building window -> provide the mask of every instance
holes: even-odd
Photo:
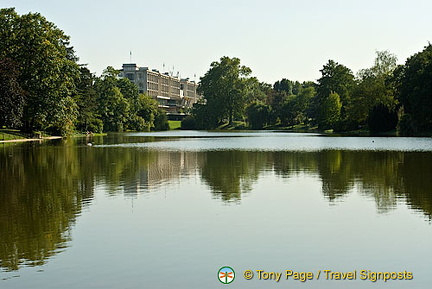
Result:
[[[128,79],[132,81],[135,80],[135,75],[131,73],[127,73],[126,76]]]

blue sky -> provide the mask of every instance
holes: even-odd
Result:
[[[310,80],[314,81],[320,77],[320,69],[331,58],[355,71],[372,66],[376,50],[388,50],[397,55],[400,64],[413,54],[422,50],[432,39],[432,1],[428,0],[320,0],[268,0],[264,1],[246,0],[227,0],[209,1],[185,0],[181,1],[163,0],[129,0],[125,1],[97,0],[76,0],[72,1],[54,0],[0,0],[0,7],[16,7],[17,13],[39,12],[70,36],[81,63],[87,63],[91,71],[99,75],[106,66],[121,67],[122,63],[129,63],[132,50],[132,63],[162,70],[164,62],[166,70],[179,71],[182,77],[199,78],[209,69],[210,63],[224,56],[239,57],[243,65],[249,66],[259,80],[272,83],[282,78],[301,81]]]

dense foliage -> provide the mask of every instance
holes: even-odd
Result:
[[[19,73],[17,69],[16,65],[10,58],[4,58],[0,60],[0,125],[5,125],[10,127],[14,127],[22,125],[21,121],[23,114],[23,110],[25,102],[25,98],[23,90],[22,90],[18,81],[18,77]]]
[[[192,115],[183,121],[183,128],[212,129],[227,123],[232,124],[233,121],[246,121],[251,129],[262,129],[266,127],[291,127],[302,125],[320,130],[346,131],[367,130],[371,133],[380,133],[399,130],[400,134],[408,135],[431,134],[432,130],[432,47],[430,44],[425,50],[409,58],[404,65],[397,66],[397,57],[387,51],[378,51],[373,66],[359,71],[356,76],[349,68],[330,59],[320,71],[321,76],[316,83],[292,81],[284,78],[271,85],[259,82],[256,78],[250,77],[251,69],[241,65],[239,58],[222,57],[219,62],[213,62],[209,70],[201,80],[199,89],[204,98],[194,107]]]
[[[163,129],[167,129],[168,123],[163,111],[158,110],[158,103],[149,97],[139,94],[137,88],[128,79],[117,79],[118,72],[109,66],[101,77],[94,77],[86,67],[78,65],[78,58],[70,45],[68,36],[39,13],[30,13],[20,16],[11,8],[0,10],[0,127],[5,126],[12,128],[19,128],[27,132],[42,130],[57,134],[70,134],[76,130],[97,132],[108,131]]]
[[[71,130],[76,118],[76,108],[71,98],[75,88],[75,81],[79,75],[79,67],[76,62],[77,59],[72,48],[69,44],[69,37],[61,30],[38,13],[31,13],[20,16],[12,9],[0,9],[0,59],[4,62],[6,58],[12,60],[18,73],[15,74],[19,85],[26,94],[22,117],[17,116],[27,132],[35,129],[52,130],[67,132]],[[13,102],[22,104],[23,94],[8,95],[14,98]],[[2,79],[9,72],[2,70]]]
[[[241,64],[238,58],[223,57],[218,61],[211,63],[210,68],[200,81],[197,91],[204,97],[193,106],[192,115],[184,119],[183,128],[194,129],[213,129],[225,124],[233,125],[235,121],[246,122],[251,129],[304,126],[320,130],[349,131],[361,129],[376,133],[398,130],[401,135],[427,135],[432,133],[432,48],[430,43],[425,49],[407,59],[405,64],[397,66],[395,56],[387,51],[377,52],[376,59],[372,67],[360,70],[356,75],[347,67],[333,60],[329,60],[320,71],[322,76],[315,82],[299,82],[283,78],[272,85],[260,82],[251,75],[251,69]],[[128,80],[117,78],[118,72],[109,66],[100,77],[96,77],[84,66],[80,65],[67,35],[39,13],[17,14],[13,8],[0,9],[0,127],[18,128],[26,132],[43,131],[64,135],[77,131],[83,131],[164,130],[169,128],[166,113],[158,108],[158,103],[150,97],[139,93],[135,85]]]
[[[400,129],[403,134],[412,135],[424,132],[432,132],[432,46],[430,43],[423,51],[415,54],[406,61],[405,65],[397,68],[395,73],[398,99],[403,107],[402,122],[400,125]]]
[[[240,59],[236,58],[222,57],[220,61],[211,63],[211,68],[201,80],[198,89],[198,93],[205,95],[205,103],[201,103],[197,108],[197,118],[204,118],[200,121],[205,126],[209,128],[213,128],[226,120],[231,124],[234,118],[242,117],[244,110],[244,106],[246,98],[247,83],[246,78],[251,72],[250,68],[240,65]]]

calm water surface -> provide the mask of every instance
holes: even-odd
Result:
[[[332,137],[313,134],[294,134],[271,132],[165,132],[114,134],[106,137],[82,138],[41,143],[0,144],[0,288],[228,288],[363,288],[429,288],[432,283],[432,138]],[[304,282],[292,280],[258,280],[257,269],[270,272],[331,270],[345,272],[357,270],[357,280],[326,280],[325,276]],[[360,270],[399,272],[413,272],[413,280],[360,280]],[[237,275],[233,283],[226,286],[217,280],[217,271],[224,265],[232,266]],[[244,280],[244,270],[254,270],[255,276],[252,280]]]

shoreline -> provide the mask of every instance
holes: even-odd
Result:
[[[0,143],[4,143],[21,142],[37,141],[50,140],[57,139],[61,139],[64,137],[58,136],[51,136],[47,137],[37,138],[21,139],[5,140],[0,140]]]

